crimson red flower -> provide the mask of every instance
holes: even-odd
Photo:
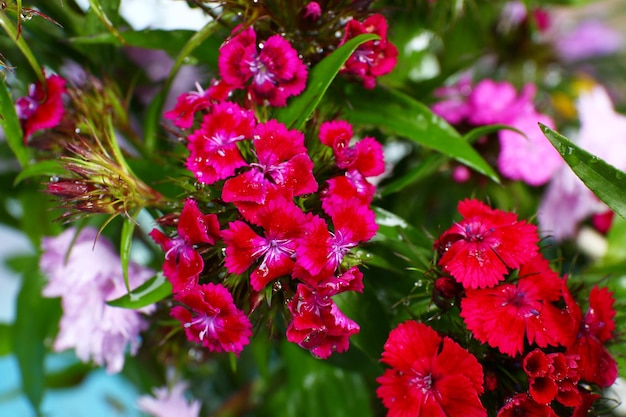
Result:
[[[381,39],[366,42],[358,47],[357,49],[346,62],[342,70],[343,73],[354,75],[362,79],[363,84],[365,88],[371,89],[375,87],[377,77],[389,73],[395,66],[397,62],[398,50],[387,38],[387,32],[388,26],[385,17],[379,14],[373,14],[362,22],[351,20],[347,23],[344,35],[340,45],[361,34],[368,33],[373,33],[379,36]]]
[[[266,203],[267,196],[271,189],[275,189],[287,198],[317,191],[317,183],[313,175],[313,163],[309,157],[304,142],[304,135],[296,130],[289,130],[282,124],[273,119],[266,123],[260,124],[255,129],[253,143],[258,162],[250,164],[249,170],[229,179],[225,182],[222,194],[222,199],[227,202],[251,202],[261,205]]]
[[[497,417],[517,417],[521,416],[526,417],[558,417],[554,410],[547,404],[539,404],[528,395],[523,393],[522,394],[518,394],[508,400],[506,404],[499,410]]]
[[[174,299],[185,305],[172,307],[170,314],[182,323],[188,340],[200,343],[211,351],[240,353],[245,345],[249,344],[249,339],[252,334],[252,326],[246,315],[235,306],[232,296],[228,290],[220,284],[208,283],[190,288],[175,295]]]
[[[566,354],[580,356],[580,365],[581,379],[589,383],[594,383],[604,388],[613,384],[617,377],[618,371],[616,362],[603,344],[612,339],[615,326],[614,318],[615,312],[613,305],[615,301],[611,292],[604,288],[595,287],[590,291],[589,308],[584,317],[580,308],[571,295],[564,282],[563,287],[563,296],[567,307],[563,312],[563,321],[569,325],[570,339],[566,345]]]
[[[240,221],[231,222],[228,228],[221,233],[226,245],[225,265],[229,272],[240,274],[246,271],[257,260],[262,258],[261,262],[253,271],[250,278],[252,287],[255,291],[259,291],[271,281],[281,276],[291,274],[295,261],[295,255],[296,239],[300,237],[305,219],[305,215],[296,205],[289,201],[281,199],[271,201],[258,211],[258,223],[264,230],[264,237],[258,235],[247,223]]]
[[[442,255],[438,264],[466,288],[482,288],[495,286],[509,272],[509,268],[518,268],[523,264],[535,257],[538,250],[537,244],[539,239],[536,226],[523,221],[517,221],[517,215],[491,208],[476,200],[465,199],[458,204],[458,211],[464,218],[444,232],[436,242],[435,247]]]
[[[524,351],[524,342],[526,338],[530,344],[535,343],[540,347],[557,346],[564,343],[568,334],[560,328],[561,311],[551,303],[561,298],[561,281],[557,274],[551,270],[548,261],[538,255],[534,260],[523,265],[520,269],[518,283],[509,283],[486,289],[466,289],[466,296],[461,303],[461,314],[467,327],[477,339],[499,349],[503,353],[513,356]]]
[[[57,126],[65,113],[62,96],[66,91],[65,87],[66,81],[61,77],[57,75],[51,75],[45,78],[45,84],[40,82],[30,85],[28,96],[22,97],[17,100],[15,104],[17,115],[21,123],[25,142],[36,131]]]
[[[329,295],[321,295],[311,288],[303,284],[298,284],[296,293],[288,306],[293,318],[286,332],[287,340],[309,350],[319,358],[326,359],[334,352],[343,352],[349,349],[349,337],[359,332],[359,325],[347,317],[336,305]]]
[[[202,215],[195,200],[187,199],[185,203],[177,224],[178,238],[170,238],[157,229],[153,229],[149,234],[152,238],[165,252],[165,261],[163,265],[163,272],[170,282],[174,293],[196,285],[198,277],[204,267],[203,257],[195,249],[195,245],[206,244],[213,245],[219,237],[220,229],[219,222],[215,214]]]
[[[256,124],[255,116],[252,111],[243,109],[234,103],[222,102],[212,106],[210,113],[204,115],[200,128],[188,136],[188,147],[190,154],[185,165],[201,183],[211,184],[219,180],[232,176],[237,168],[247,165],[240,153],[236,142],[251,138]]]
[[[483,369],[475,357],[451,339],[439,336],[436,331],[424,324],[408,320],[392,330],[384,346],[381,361],[392,367],[376,380],[380,385],[377,390],[377,394],[387,408],[389,417],[469,417],[488,416],[478,396],[483,393]]]
[[[219,72],[224,81],[235,88],[242,88],[251,80],[247,90],[250,98],[259,104],[263,104],[267,101],[271,106],[285,106],[288,97],[300,94],[305,89],[308,72],[306,66],[299,57],[297,52],[286,39],[279,35],[273,35],[262,43],[261,50],[257,51],[256,33],[251,26],[242,30],[239,25],[232,32],[237,34],[232,37],[221,46],[218,61]]]
[[[541,350],[536,349],[527,354],[523,362],[523,367],[529,379],[529,395],[537,402],[543,404],[547,404],[555,400],[568,407],[573,407],[581,405],[582,401],[582,396],[577,387],[580,376],[578,356],[576,357],[558,352],[547,354]]]

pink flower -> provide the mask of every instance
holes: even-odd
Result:
[[[483,393],[483,370],[476,358],[450,338],[440,336],[431,328],[415,321],[407,321],[392,330],[384,346],[382,361],[392,367],[376,380],[380,385],[377,390],[377,395],[389,410],[387,416],[392,417],[414,416],[419,417],[487,417],[487,413],[478,396]]]
[[[509,130],[503,130],[499,131],[500,151],[498,158],[498,169],[505,177],[515,180],[522,180],[533,186],[539,186],[545,184],[552,178],[556,171],[564,165],[563,159],[558,152],[547,139],[539,127],[538,122],[554,129],[553,120],[545,115],[537,113],[531,108],[517,114],[508,124],[525,133],[525,137],[516,132]]]
[[[314,21],[315,21],[321,17],[322,11],[321,7],[319,3],[314,1],[310,1],[312,2],[307,3],[305,7],[305,12],[304,16],[305,18],[309,18]]]
[[[616,53],[623,44],[623,39],[621,34],[601,21],[587,20],[582,22],[573,30],[557,37],[555,44],[556,51],[563,60],[568,61],[576,61]]]
[[[66,81],[61,77],[57,75],[51,75],[46,78],[45,85],[40,82],[30,85],[28,96],[19,98],[15,103],[17,115],[21,122],[25,143],[32,134],[39,130],[56,127],[62,119],[65,113],[63,102],[63,95],[66,91],[65,87]]]
[[[326,359],[334,352],[343,352],[349,349],[349,337],[359,332],[360,328],[356,323],[344,315],[329,296],[321,296],[308,286],[300,283],[292,300],[288,305],[293,318],[286,332],[287,340],[309,350],[319,358]]]
[[[221,198],[226,202],[251,202],[259,204],[265,204],[269,190],[274,189],[289,199],[301,195],[317,191],[317,183],[313,175],[313,163],[309,157],[304,142],[304,135],[296,130],[289,130],[282,124],[273,119],[265,123],[257,125],[254,134],[254,147],[258,162],[250,164],[250,169],[235,177],[229,179],[225,182]]]
[[[252,27],[243,29],[239,26],[233,30],[233,36],[221,46],[218,62],[220,75],[224,81],[235,88],[242,88],[251,80],[247,90],[251,98],[260,105],[266,102],[273,106],[285,106],[288,97],[300,94],[305,89],[308,70],[306,66],[300,59],[297,52],[288,41],[279,35],[273,35],[263,43],[260,52],[257,51],[256,33]]]
[[[432,105],[433,112],[447,121],[452,124],[458,124],[462,122],[469,116],[472,111],[472,107],[468,104],[468,98],[472,90],[471,79],[470,75],[463,75],[456,84],[449,86],[439,88],[434,92],[435,98],[443,99]]]
[[[201,183],[210,184],[234,175],[236,169],[246,165],[237,146],[237,142],[251,138],[255,127],[256,121],[252,111],[243,109],[236,104],[228,102],[214,104],[210,113],[204,116],[201,126],[188,137],[188,147],[190,154],[185,165]]]
[[[153,389],[153,396],[144,395],[137,400],[137,404],[140,410],[154,417],[170,417],[174,416],[181,417],[199,417],[201,406],[200,401],[196,400],[188,401],[185,399],[184,392],[189,385],[185,382],[180,381],[169,387],[162,387]]]
[[[178,238],[169,238],[157,229],[153,229],[149,234],[152,238],[165,252],[165,261],[163,265],[163,272],[170,282],[174,293],[181,291],[197,284],[198,277],[204,267],[203,259],[196,249],[196,245],[213,245],[220,235],[220,226],[216,214],[209,214],[205,215],[201,213],[195,200],[187,199],[179,218],[177,228]]]
[[[271,201],[258,211],[258,224],[264,229],[264,237],[257,235],[247,223],[240,221],[231,222],[228,228],[221,233],[226,246],[225,266],[230,273],[241,274],[251,267],[256,260],[262,259],[261,263],[255,268],[251,275],[251,286],[255,291],[259,291],[271,281],[281,276],[292,274],[295,258],[296,240],[300,237],[305,219],[304,213],[294,204],[286,200],[279,199]]]
[[[79,232],[75,229],[68,229],[58,236],[44,238],[42,242],[43,253],[40,260],[40,269],[49,278],[42,294],[47,297],[61,297],[63,312],[59,327],[59,332],[53,345],[55,352],[73,348],[81,361],[86,362],[92,361],[98,365],[106,367],[108,372],[115,373],[122,370],[126,352],[135,354],[140,344],[139,333],[147,328],[147,323],[141,313],[150,313],[153,309],[152,305],[139,311],[108,306],[106,302],[120,297],[126,293],[120,258],[116,253],[112,244],[103,236],[98,237],[97,229],[86,227]],[[136,288],[154,275],[153,271],[131,262],[129,266],[129,284],[131,288]]]
[[[539,239],[535,226],[524,221],[518,221],[515,214],[493,209],[478,201],[467,199],[459,203],[458,210],[464,218],[444,232],[436,242],[435,246],[440,253],[441,257],[438,264],[466,288],[481,288],[493,286],[503,279],[509,268],[517,268],[534,257],[538,250],[537,243]]]
[[[368,33],[373,33],[381,37],[379,40],[370,41],[366,42],[358,47],[344,65],[341,71],[343,73],[353,75],[361,79],[365,88],[372,89],[376,83],[376,78],[390,72],[395,66],[397,62],[398,50],[387,38],[387,32],[388,26],[385,17],[379,14],[373,14],[362,22],[357,21],[353,19],[348,22],[340,46],[344,44],[349,40],[361,34]]]
[[[490,79],[484,79],[475,85],[469,96],[469,103],[472,109],[468,118],[470,122],[475,125],[482,125],[498,123],[504,123],[512,118],[511,116],[517,109],[518,98],[516,89],[513,85],[505,81],[497,82]]]
[[[466,289],[466,296],[461,303],[461,315],[467,327],[478,340],[498,349],[511,357],[523,352],[525,340],[530,344],[536,343],[539,347],[557,346],[565,341],[567,334],[560,329],[560,310],[551,303],[560,299],[561,293],[561,281],[557,274],[551,269],[547,261],[538,254],[533,260],[523,265],[519,271],[519,280],[515,283],[508,283],[485,289]]]
[[[221,284],[208,283],[192,287],[182,292],[175,294],[174,299],[180,302],[185,306],[174,306],[169,314],[183,324],[188,340],[200,343],[213,352],[231,352],[239,354],[248,343],[252,332],[252,326],[246,315],[237,308],[229,291]]]

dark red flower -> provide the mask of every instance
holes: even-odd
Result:
[[[561,311],[551,303],[560,299],[560,289],[561,281],[557,274],[551,270],[547,260],[538,255],[534,260],[522,266],[519,272],[520,279],[515,283],[502,284],[493,288],[481,289],[466,289],[466,296],[461,303],[461,314],[467,327],[477,339],[499,349],[503,353],[512,356],[523,352],[525,339],[542,347],[562,345],[567,337],[567,333],[560,329],[560,319]]]
[[[66,91],[65,87],[66,81],[61,77],[57,75],[47,76],[45,84],[40,82],[30,85],[28,96],[22,97],[17,100],[15,104],[17,115],[21,123],[24,136],[25,143],[32,134],[39,130],[50,128],[57,126],[65,113],[63,102],[63,95]]]
[[[448,337],[441,337],[431,328],[415,321],[407,321],[391,331],[382,355],[382,362],[392,367],[376,380],[380,385],[377,390],[377,394],[389,411],[387,415],[391,417],[469,417],[488,416],[478,396],[483,393],[483,370],[476,358]]]
[[[243,29],[239,26],[233,30],[234,35],[221,46],[218,61],[220,75],[226,83],[236,88],[243,88],[250,81],[247,90],[250,98],[259,104],[268,103],[273,106],[285,106],[288,97],[300,94],[305,89],[308,71],[306,66],[299,57],[297,52],[286,39],[279,35],[274,35],[263,42],[260,51],[257,50],[256,34],[251,26]]]
[[[570,339],[566,344],[566,354],[580,357],[580,367],[581,379],[589,383],[594,383],[604,388],[613,384],[617,377],[618,371],[616,362],[603,344],[612,338],[615,327],[614,317],[615,311],[613,306],[615,301],[611,292],[604,288],[595,287],[591,290],[588,311],[584,315],[564,282],[563,287],[563,295],[567,308],[562,312],[564,323],[569,326]]]
[[[204,267],[203,257],[197,252],[195,246],[202,244],[213,245],[221,232],[219,222],[215,214],[202,215],[195,200],[187,199],[185,203],[177,224],[178,237],[170,238],[157,229],[153,229],[149,234],[152,238],[165,252],[165,261],[163,265],[163,272],[172,285],[173,292],[175,293],[196,285],[198,277]]]
[[[344,36],[340,44],[342,45],[351,39],[361,34],[368,33],[373,33],[379,36],[381,39],[366,42],[358,47],[344,65],[341,71],[344,73],[354,75],[362,79],[363,84],[365,88],[371,89],[375,87],[377,77],[389,73],[395,66],[397,62],[398,50],[387,38],[387,32],[388,26],[385,17],[379,14],[375,14],[370,16],[362,22],[351,20],[346,25]]]
[[[359,332],[359,325],[350,319],[340,310],[329,296],[321,296],[307,285],[299,284],[296,293],[288,306],[293,318],[286,332],[287,340],[309,350],[319,358],[326,359],[334,352],[345,352],[349,347],[349,337]]]
[[[582,397],[577,387],[577,384],[580,378],[578,358],[558,352],[548,354],[538,349],[536,349],[527,354],[523,362],[523,367],[529,379],[529,395],[537,402],[543,404],[551,403],[555,399],[565,406],[572,407],[580,405],[582,401]]]
[[[164,117],[173,121],[174,125],[182,129],[187,129],[192,127],[195,114],[201,110],[208,108],[211,104],[210,90],[205,91],[197,84],[197,91],[186,92],[180,95],[177,100],[175,107],[171,110],[164,113]]]
[[[509,272],[509,268],[518,268],[523,264],[535,257],[538,250],[537,244],[539,239],[536,226],[523,221],[517,221],[517,215],[491,208],[476,200],[465,199],[459,203],[458,210],[464,218],[444,232],[436,242],[435,247],[442,255],[438,264],[466,288],[482,288],[495,286]]]
[[[497,417],[558,417],[554,410],[547,404],[542,404],[538,403],[526,394],[522,393],[516,395],[508,400],[504,406],[498,412]]]
[[[175,295],[174,299],[185,305],[173,307],[170,314],[182,323],[188,340],[200,343],[211,351],[218,352],[231,352],[239,354],[248,343],[252,332],[252,326],[246,315],[235,306],[232,296],[228,290],[220,284],[208,283],[190,288]]]
[[[188,147],[190,154],[185,165],[201,183],[211,184],[219,180],[232,176],[237,168],[247,165],[240,153],[236,142],[251,138],[256,124],[255,116],[252,111],[243,109],[234,103],[222,102],[212,106],[210,113],[204,115],[201,126],[188,137]]]

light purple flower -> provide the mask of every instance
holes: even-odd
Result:
[[[44,238],[42,244],[43,253],[40,260],[40,269],[48,278],[48,282],[43,291],[45,297],[60,297],[63,311],[58,334],[53,347],[57,351],[74,348],[79,359],[85,362],[92,361],[98,365],[105,366],[109,373],[119,372],[123,367],[126,350],[134,355],[139,347],[139,333],[147,327],[147,323],[140,312],[149,313],[154,307],[147,307],[138,311],[107,306],[106,301],[120,297],[126,293],[120,258],[111,243],[103,237],[97,237],[97,230],[92,228],[82,229],[75,238],[77,231],[72,228],[55,237]],[[134,289],[152,276],[154,272],[132,262],[129,266],[129,285]]]
[[[579,223],[593,214],[605,212],[609,209],[602,203],[597,198],[572,171],[567,165],[559,169],[550,183],[544,195],[538,211],[538,218],[540,229],[543,234],[552,236],[557,240],[563,240],[574,236]],[[577,140],[577,145],[591,153],[603,159],[618,169],[626,170],[626,117],[615,112],[610,98],[606,90],[601,87],[596,87],[591,91],[581,95],[577,103],[577,107],[581,125]]]
[[[570,32],[557,39],[555,43],[555,47],[558,54],[564,61],[575,61],[615,53],[623,46],[623,40],[621,34],[609,27],[604,23],[594,20],[588,20],[580,23],[580,25]]]
[[[154,397],[150,396],[143,396],[138,399],[137,404],[140,410],[150,414],[154,417],[198,417],[200,412],[201,404],[198,400],[187,401],[184,396],[184,392],[187,388],[187,382],[179,381],[170,388],[166,387],[155,388],[153,391]]]
[[[442,100],[432,105],[433,112],[447,121],[452,124],[458,124],[465,120],[469,115],[472,109],[468,103],[468,97],[472,90],[471,82],[471,78],[467,73],[459,78],[458,82],[454,85],[441,87],[435,90],[434,96]]]

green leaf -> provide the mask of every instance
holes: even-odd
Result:
[[[120,247],[120,256],[122,267],[125,285],[129,294],[131,292],[129,284],[128,268],[129,266],[131,248],[133,235],[136,223],[134,219],[138,213],[130,217],[125,218],[122,227]]]
[[[486,162],[474,148],[461,137],[457,131],[444,120],[436,115],[426,106],[401,92],[393,90],[386,90],[380,87],[372,90],[356,89],[349,92],[350,105],[343,106],[343,113],[350,122],[361,125],[378,127],[389,132],[409,139],[418,144],[435,150],[464,164],[498,183],[499,179],[492,167]]]
[[[160,122],[163,109],[163,105],[172,83],[179,69],[185,62],[195,49],[197,48],[219,28],[219,23],[214,20],[208,23],[191,37],[180,51],[177,57],[161,91],[157,94],[149,108],[144,125],[144,135],[147,151],[155,150],[156,144],[156,133]]]
[[[0,12],[0,25],[14,42],[31,66],[38,79],[43,82],[45,79],[42,68],[38,62],[29,46],[26,42],[23,36],[18,36],[18,32],[17,30],[10,20],[9,16],[3,12]]]
[[[62,174],[67,172],[61,164],[59,160],[45,160],[26,167],[18,174],[14,181],[14,185],[18,184],[22,181],[28,178],[44,176],[53,176]]]
[[[508,130],[516,132],[525,137],[527,137],[525,133],[514,127],[508,125],[502,124],[494,124],[490,125],[480,126],[471,130],[464,135],[463,136],[464,140],[469,143],[472,143],[482,137],[490,134],[495,133],[501,130]]]
[[[8,144],[22,167],[27,166],[29,159],[28,152],[24,144],[24,138],[19,120],[16,113],[14,103],[11,97],[7,86],[3,78],[0,76],[0,125],[4,131]]]
[[[45,375],[44,362],[46,350],[44,342],[60,318],[61,308],[59,300],[45,298],[41,296],[44,280],[37,270],[37,264],[36,259],[32,268],[23,275],[23,284],[17,299],[16,314],[12,335],[13,349],[21,372],[22,390],[35,410],[38,411],[42,400],[45,388]]]
[[[8,324],[4,323],[0,323],[0,356],[4,356],[11,353],[12,349],[12,326]]]
[[[132,309],[138,309],[155,303],[165,298],[171,294],[172,290],[171,284],[169,282],[162,273],[159,273],[137,288],[117,299],[109,301],[106,303],[111,306]]]
[[[361,34],[347,42],[317,64],[310,72],[306,90],[300,95],[292,99],[287,107],[277,110],[275,115],[276,119],[292,129],[302,129],[306,121],[311,115],[321,100],[330,85],[343,65],[360,45],[368,41],[374,40],[380,38],[376,35],[372,34]]]
[[[573,171],[594,194],[614,211],[622,217],[626,219],[626,173],[617,169],[603,160],[595,156],[580,148],[565,137],[544,125],[540,124],[541,129],[547,138],[558,151]]]

